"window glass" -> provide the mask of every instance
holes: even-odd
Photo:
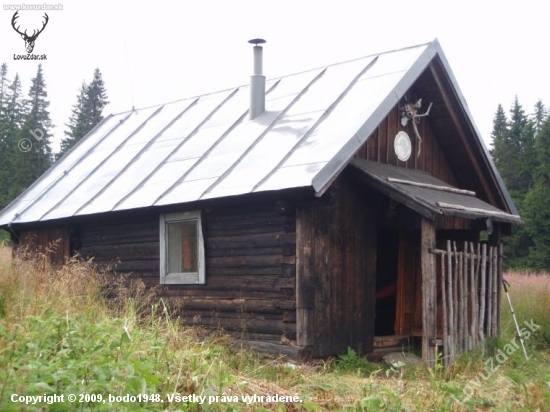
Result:
[[[184,221],[167,223],[168,243],[168,273],[194,273],[198,272],[198,249],[197,220],[188,220]]]

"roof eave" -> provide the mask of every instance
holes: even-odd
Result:
[[[406,92],[414,83],[437,55],[454,90],[470,126],[475,135],[479,147],[506,206],[510,214],[519,215],[518,211],[498,171],[475,123],[467,104],[449,64],[437,39],[435,39],[420,56],[378,108],[367,120],[355,134],[346,144],[313,179],[312,185],[315,191],[319,195],[325,192],[335,179],[338,174],[347,166],[357,151],[362,146],[391,109],[402,99]]]
[[[312,185],[316,193],[324,193],[334,180],[337,175],[347,166],[357,151],[367,140],[390,111],[403,97],[407,91],[424,71],[440,49],[435,39],[418,58],[393,89],[374,112],[348,141],[345,145],[319,172],[313,180]]]
[[[485,144],[481,134],[474,121],[466,101],[458,85],[458,83],[453,73],[449,63],[437,39],[435,39],[431,46],[433,46],[451,84],[463,110],[467,120],[471,128],[474,133],[479,147],[482,151],[483,156],[488,165],[494,179],[497,185],[501,195],[508,209],[508,212],[513,215],[518,215],[519,213],[502,179]]]

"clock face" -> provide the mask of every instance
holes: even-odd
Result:
[[[399,160],[405,162],[410,158],[412,148],[410,139],[407,133],[401,130],[396,136],[394,140],[394,149],[397,156]]]

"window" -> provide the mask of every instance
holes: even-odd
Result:
[[[165,214],[160,216],[160,284],[205,284],[204,246],[201,223],[201,216],[200,211]]]

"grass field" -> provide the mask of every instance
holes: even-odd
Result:
[[[57,270],[45,270],[42,262],[12,261],[9,249],[0,247],[0,411],[70,411],[77,410],[110,411],[152,411],[171,410],[196,411],[257,410],[296,411],[338,410],[437,411],[483,410],[504,411],[550,411],[550,277],[546,275],[508,274],[510,291],[520,322],[531,321],[540,326],[526,341],[529,359],[525,360],[520,349],[493,363],[494,374],[487,365],[489,357],[476,354],[461,357],[455,365],[447,370],[426,371],[422,367],[394,370],[382,364],[370,363],[351,352],[339,358],[298,366],[288,364],[281,360],[264,359],[249,351],[237,348],[222,332],[206,336],[203,330],[182,328],[164,306],[138,284],[128,286],[118,282],[106,282],[105,275],[97,272],[88,263],[72,262]],[[503,301],[503,335],[499,341],[491,342],[488,355],[498,355],[516,334],[507,303]],[[107,301],[102,297],[115,291],[121,298]],[[109,396],[127,396],[128,402],[109,400]],[[65,395],[63,402],[52,402],[52,394]],[[37,404],[23,404],[24,396],[35,396],[28,400]],[[76,394],[77,400],[71,403],[67,398],[68,394]]]

